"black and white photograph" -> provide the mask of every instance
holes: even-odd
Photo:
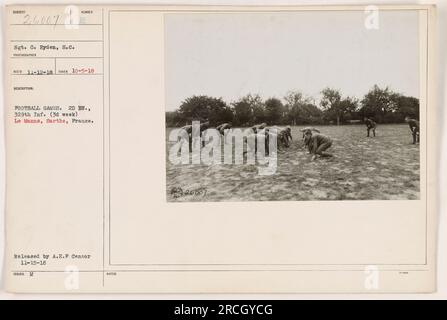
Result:
[[[371,6],[364,10],[331,12],[319,11],[228,13],[169,14],[165,16],[166,128],[166,189],[168,201],[293,201],[316,200],[412,200],[420,198],[420,141],[425,138],[420,129],[420,61],[419,16],[417,11],[380,11]]]

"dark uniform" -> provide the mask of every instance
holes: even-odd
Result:
[[[279,130],[277,134],[278,134],[278,136],[279,142],[287,147],[289,147],[292,140],[291,129],[290,127],[286,127]]]
[[[406,120],[409,125],[410,129],[412,133],[413,139],[413,144],[420,141],[419,140],[420,132],[419,121],[418,121],[414,119],[406,119]]]
[[[273,138],[274,135],[267,130],[264,130],[258,133],[252,133],[247,136],[244,136],[244,143],[246,143],[248,148],[256,153],[258,152],[258,139],[260,139],[264,141],[264,149],[267,156],[270,152],[269,147],[270,135]],[[246,150],[242,153],[246,154],[248,150]]]
[[[209,122],[207,121],[208,122],[200,123],[200,133],[201,133],[205,130],[209,128]],[[192,133],[192,125],[187,125],[181,128],[181,129],[185,130],[188,134],[189,135],[193,134]]]
[[[191,146],[192,140],[192,130],[193,126],[191,125],[187,125],[181,128],[181,129],[185,130],[187,133],[189,137],[189,142]],[[200,137],[202,137],[202,133],[209,128],[209,122],[207,121],[208,122],[200,123]],[[204,142],[202,142],[202,147],[204,144]]]
[[[276,129],[276,136],[277,140],[280,145],[284,145],[285,147],[289,147],[290,143],[293,139],[291,134],[291,130],[290,126],[283,128],[278,127],[274,126],[275,127],[268,127],[263,130],[266,134],[267,137],[269,133],[273,134],[273,132],[269,132],[273,129]]]
[[[260,123],[262,124],[255,125],[250,128],[255,132],[253,133],[259,133],[257,132],[263,129],[266,128],[267,124],[265,123]]]
[[[224,135],[226,129],[227,130],[232,128],[232,125],[228,123],[223,123],[216,127],[216,131],[217,129],[221,135]]]
[[[224,142],[226,142],[226,135],[225,130],[230,130],[232,127],[233,126],[229,123],[223,123],[216,127],[216,129],[220,134],[220,135],[224,137]]]
[[[377,126],[376,121],[375,123],[372,119],[366,118],[365,117],[365,121],[364,121],[367,127],[367,137],[371,136],[370,135],[370,130],[372,130],[374,138],[375,136],[375,131]]]
[[[319,133],[321,132],[317,129],[313,127],[306,127],[302,129],[299,130],[302,132],[303,132],[303,137],[304,147],[307,148],[309,153],[311,153],[311,148],[310,144],[309,144],[311,140],[312,132],[316,132]]]
[[[332,146],[332,139],[322,134],[307,134],[305,138],[305,142],[307,145],[309,150],[314,156],[319,155],[323,157],[332,157],[332,154],[327,153],[323,152]]]

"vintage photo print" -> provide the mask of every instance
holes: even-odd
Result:
[[[420,198],[420,157],[419,140],[426,138],[419,128],[420,106],[420,59],[419,16],[417,11],[381,11],[372,6],[364,10],[342,11],[323,11],[186,13],[165,14],[166,174],[167,201],[293,201],[316,200],[412,200]]]

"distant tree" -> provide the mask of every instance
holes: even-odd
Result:
[[[183,125],[183,121],[181,116],[179,115],[178,111],[173,111],[169,112],[169,111],[165,113],[166,121],[166,127],[178,127]]]
[[[323,111],[314,104],[312,103],[306,103],[301,107],[303,115],[303,116],[302,124],[322,124],[323,122]]]
[[[344,111],[341,104],[341,94],[339,90],[328,88],[326,88],[321,91],[322,97],[320,103],[321,108],[323,109],[325,118],[330,121],[335,120],[338,126]]]
[[[372,89],[365,95],[361,102],[361,106],[360,111],[362,117],[371,117],[380,122],[387,122],[388,114],[396,112],[398,107],[397,101],[398,95],[387,87],[383,89],[376,85],[374,85]]]
[[[233,110],[232,110],[230,106],[226,105],[225,106],[225,107],[218,112],[216,117],[210,117],[210,123],[213,125],[218,125],[222,123],[229,122],[233,122],[234,118]]]
[[[394,123],[401,122],[407,116],[419,119],[419,99],[397,93],[387,87],[383,89],[375,84],[361,101],[353,97],[343,97],[339,90],[326,87],[321,93],[321,98],[319,106],[315,105],[314,99],[304,96],[300,91],[289,91],[284,97],[284,102],[274,97],[270,98],[265,101],[257,94],[249,94],[228,105],[222,99],[203,95],[189,97],[183,101],[177,110],[166,112],[166,126],[173,127],[183,126],[194,120],[209,121],[211,126],[215,126],[224,122],[230,122],[238,126],[248,126],[265,122],[270,125],[279,124],[297,125],[302,124],[321,124],[329,122],[340,124],[350,120],[360,120],[365,117],[369,117],[380,123]]]
[[[179,107],[178,112],[181,118],[188,123],[194,120],[205,121],[209,121],[212,126],[216,125],[222,122],[227,122],[232,120],[233,114],[230,108],[221,98],[216,98],[202,95],[200,96],[193,96],[184,100]]]
[[[309,99],[306,99],[303,94],[299,91],[289,91],[284,97],[285,103],[286,101],[286,105],[291,106],[292,106],[303,103],[309,102]]]
[[[239,99],[241,100],[232,103],[234,116],[234,121],[236,125],[245,125],[249,123],[252,119],[253,118],[253,114],[250,103],[243,99]]]
[[[353,120],[357,118],[358,118],[358,112],[359,102],[357,98],[353,97],[345,97],[347,98],[343,98],[340,102],[340,109],[343,111],[341,115],[342,121],[343,123],[347,120]]]
[[[266,121],[266,108],[264,103],[262,99],[257,93],[253,95],[250,94],[246,96],[247,101],[250,103],[252,111],[253,117],[251,125],[262,123]]]
[[[281,119],[283,115],[283,106],[282,101],[276,98],[270,98],[265,101],[265,113],[266,117],[265,118],[267,123],[270,124],[278,124]]]
[[[291,125],[304,124],[315,124],[322,123],[322,110],[315,105],[313,103],[311,98],[304,97],[302,93],[298,91],[289,91],[284,98],[285,102],[285,106],[284,106],[286,113],[284,117],[285,121],[284,122]]]
[[[356,98],[350,97],[343,98],[339,90],[329,88],[325,88],[321,93],[322,97],[320,104],[323,110],[325,119],[334,122],[338,125],[345,122],[355,117],[357,111],[358,105],[358,101]]]
[[[412,97],[401,95],[400,94],[395,96],[397,106],[395,114],[395,118],[393,122],[401,122],[406,118],[404,117],[409,116],[413,118],[419,119],[419,99]]]
[[[249,122],[252,118],[252,111],[249,104],[246,102],[242,101],[238,101],[233,103],[234,117],[234,121],[236,125],[244,125],[249,123]]]
[[[306,100],[301,92],[297,91],[289,91],[284,97],[285,103],[284,107],[286,114],[283,116],[285,123],[289,124],[294,125],[301,123],[301,110],[302,106],[306,103]]]
[[[238,125],[252,125],[256,123],[260,123],[265,121],[265,107],[261,97],[258,95],[249,94],[232,103],[234,115],[235,123]]]

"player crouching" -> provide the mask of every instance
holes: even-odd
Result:
[[[316,160],[317,156],[324,157],[333,157],[333,155],[324,151],[331,147],[333,142],[332,139],[325,135],[317,133],[318,134],[313,134],[311,130],[308,130],[304,135],[304,142],[312,156],[312,160]]]

